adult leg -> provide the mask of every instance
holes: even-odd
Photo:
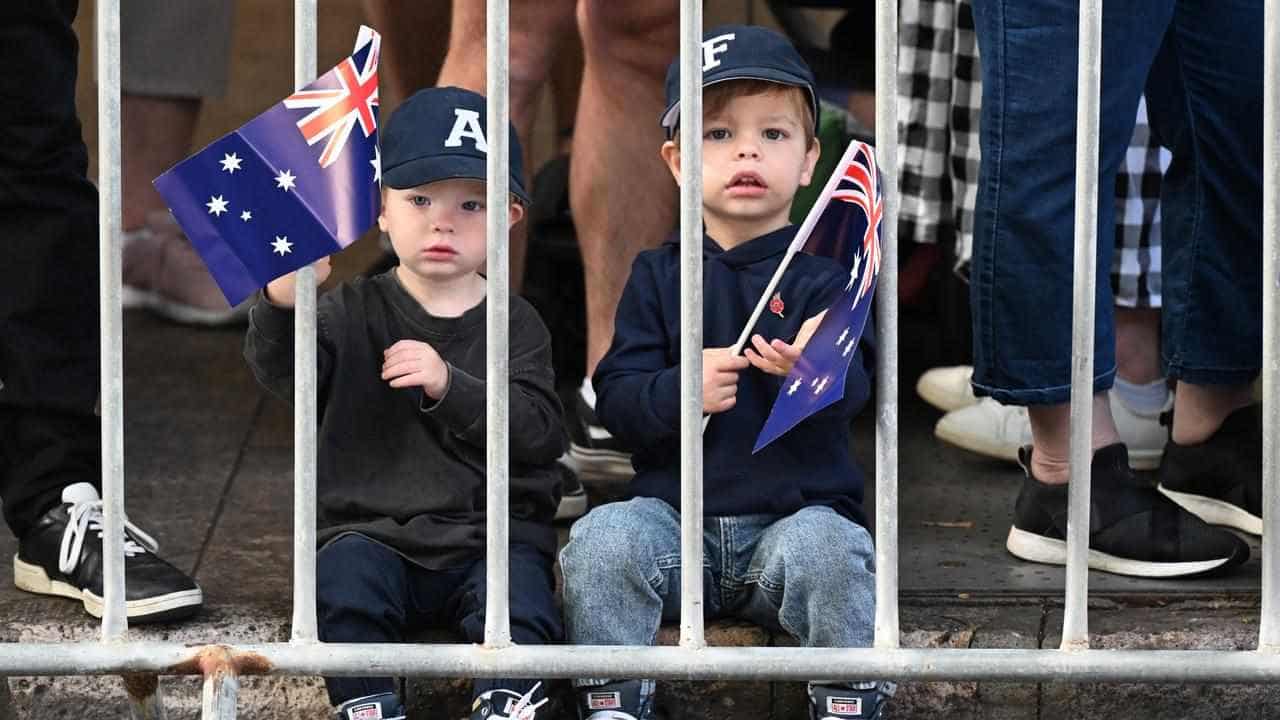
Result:
[[[99,338],[94,330],[98,316],[97,193],[87,179],[87,156],[75,107],[77,40],[71,28],[77,2],[64,0],[34,0],[30,2],[0,4],[0,54],[9,69],[0,83],[5,102],[0,106],[0,271],[0,490],[6,523],[21,537],[46,510],[58,503],[62,487],[80,481],[100,486],[100,423],[93,413],[99,386]]]
[[[551,71],[558,45],[566,35],[573,31],[574,0],[518,0],[510,6],[509,39],[509,95],[511,119],[524,146],[525,187],[530,187],[529,181],[532,176],[531,136],[542,89]],[[454,0],[450,33],[450,47],[436,84],[460,86],[483,94],[486,86],[486,4],[470,0]],[[529,223],[523,223],[512,229],[509,251],[511,285],[517,293],[522,286]]]
[[[665,138],[658,121],[664,106],[663,79],[667,65],[677,55],[679,10],[674,0],[583,0],[578,11],[585,61],[582,91],[578,109],[570,181],[571,200],[585,271],[587,330],[586,374],[589,378],[612,341],[614,312],[637,252],[657,246],[671,229],[676,217],[676,189],[656,152]]]
[[[1171,148],[1174,157],[1164,184],[1163,204],[1166,227],[1164,357],[1170,376],[1178,379],[1172,435],[1161,476],[1161,488],[1202,519],[1261,534],[1261,418],[1249,386],[1261,367],[1261,266],[1257,259],[1261,241],[1262,56],[1262,0],[1238,0],[1218,3],[1178,1],[1170,30],[1152,71],[1147,90],[1154,129]]]
[[[1023,559],[1054,563],[1065,562],[1065,514],[1068,459],[1071,325],[1064,320],[1070,316],[1073,242],[1074,133],[1078,5],[1064,0],[1043,0],[1032,3],[975,2],[975,20],[983,59],[982,162],[976,214],[972,288],[975,334],[974,390],[1005,403],[1029,405],[1033,452],[1023,459],[1029,469],[1008,541],[1009,550]],[[1245,560],[1248,551],[1241,541],[1190,516],[1132,477],[1124,445],[1119,445],[1106,394],[1114,377],[1114,333],[1109,286],[1098,282],[1093,391],[1094,448],[1093,471],[1092,567],[1126,574],[1176,576],[1223,570]],[[1116,172],[1132,134],[1139,95],[1174,8],[1170,0],[1104,5],[1099,172],[1098,237],[1107,238],[1114,232],[1114,186]],[[1095,277],[1105,277],[1110,268],[1112,243],[1101,242]]]

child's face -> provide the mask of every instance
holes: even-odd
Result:
[[[800,110],[787,94],[779,92],[734,97],[721,111],[703,118],[703,195],[704,217],[709,230],[722,222],[747,231],[755,236],[786,226],[795,193],[800,186],[809,184],[819,153],[818,146],[806,147],[805,121]],[[662,153],[679,181],[679,148],[668,142]]]
[[[380,229],[387,233],[402,267],[419,277],[432,280],[446,280],[477,272],[486,262],[486,188],[482,181],[470,179],[447,179],[407,189],[386,188],[378,221]],[[518,222],[524,212],[520,205],[512,203],[511,208],[511,224]]]

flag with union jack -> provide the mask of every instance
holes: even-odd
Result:
[[[815,223],[806,222],[794,242],[797,248],[811,254],[832,257],[850,269],[849,279],[843,291],[831,305],[787,378],[756,442],[753,452],[758,451],[811,415],[843,398],[847,373],[868,319],[880,267],[880,234],[883,215],[883,200],[874,152],[870,145],[856,140],[850,144],[823,193],[810,212],[811,217],[817,214]],[[806,236],[803,232],[804,226],[813,228]]]
[[[237,304],[273,280],[354,243],[375,221],[379,212],[381,171],[377,132],[380,36],[369,27],[360,27],[354,53],[325,74],[233,132],[222,137],[161,175],[153,182],[232,306]]]

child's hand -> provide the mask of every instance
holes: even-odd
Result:
[[[703,408],[705,413],[712,414],[726,411],[735,406],[738,376],[739,371],[749,366],[745,357],[730,353],[730,348],[704,348],[703,353]]]
[[[803,322],[794,344],[789,344],[779,339],[768,342],[759,334],[753,335],[751,341],[755,351],[750,348],[745,350],[745,355],[751,365],[767,373],[785,377],[789,374],[825,315],[825,310]]]
[[[448,367],[433,347],[426,343],[413,340],[400,340],[384,351],[384,362],[381,373],[382,379],[389,381],[390,386],[396,388],[421,386],[427,395],[437,400],[443,396],[448,383]]]
[[[285,307],[294,307],[296,300],[296,271],[271,281],[267,286],[265,292],[268,301],[274,304]],[[317,286],[323,283],[328,277],[331,271],[330,260],[328,256],[315,261],[314,266]]]

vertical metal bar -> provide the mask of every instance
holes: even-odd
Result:
[[[317,418],[316,307],[315,269],[309,266],[297,271],[295,314],[294,483],[294,585],[292,640],[298,642],[314,641],[318,638],[316,611],[316,440]],[[301,88],[316,77],[317,0],[294,0],[294,65],[295,87]]]
[[[703,244],[702,213],[702,4],[701,0],[682,0],[680,11],[680,109],[679,114],[681,173],[680,225],[681,237],[681,263],[680,280],[682,336],[680,366],[681,410],[681,646],[699,648],[705,647],[702,573],[703,557],[703,527],[702,360],[703,338],[702,250]]]
[[[1263,201],[1263,252],[1264,256],[1263,309],[1263,454],[1262,462],[1263,498],[1262,600],[1259,648],[1273,651],[1280,650],[1280,609],[1276,599],[1280,589],[1280,495],[1277,485],[1280,481],[1280,212],[1277,195],[1280,191],[1280,165],[1277,161],[1279,126],[1276,117],[1280,104],[1280,20],[1275,2],[1266,2],[1265,7],[1264,74]]]
[[[202,720],[235,720],[237,699],[239,687],[238,676],[232,671],[220,669],[204,677],[202,696]]]
[[[103,641],[122,640],[127,629],[125,598],[124,537],[122,327],[121,287],[122,279],[122,236],[120,74],[120,0],[100,0],[97,5],[96,63],[98,74],[97,94],[99,125],[98,133],[100,264],[100,339],[102,478],[104,509],[104,604],[102,622]]]
[[[487,406],[487,569],[485,646],[505,647],[511,644],[509,609],[509,459],[508,454],[509,412],[509,274],[508,259],[509,213],[509,98],[508,94],[509,0],[487,0],[486,75],[488,147],[487,162]]]
[[[1101,52],[1101,0],[1083,0],[1080,4],[1077,112],[1076,174],[1073,294],[1072,382],[1070,420],[1070,477],[1065,606],[1062,649],[1080,649],[1088,646],[1087,609],[1089,504],[1092,448],[1093,367],[1097,249],[1098,161]]]
[[[153,674],[134,674],[130,673],[121,675],[129,700],[129,717],[133,720],[163,720],[166,716],[158,687],[158,676]],[[0,718],[7,717],[0,707]]]
[[[897,101],[898,0],[880,0],[876,5],[876,142],[884,207],[881,229],[881,269],[879,275],[876,307],[879,337],[877,359],[878,389],[876,393],[876,595],[875,648],[895,648],[899,646],[898,511],[898,361],[897,220],[899,200],[897,181],[898,140]]]

